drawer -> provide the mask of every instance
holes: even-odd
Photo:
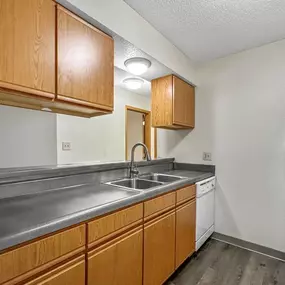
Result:
[[[176,191],[177,199],[177,204],[180,204],[196,197],[196,185],[192,185],[178,190]]]
[[[171,193],[155,198],[144,203],[144,217],[147,218],[147,217],[151,218],[157,214],[163,213],[165,211],[169,210],[175,206],[175,192],[171,192]]]
[[[9,284],[14,284],[31,276],[41,271],[62,261],[66,258],[69,258],[85,249],[85,233],[86,229],[84,225],[79,226],[42,239],[23,246],[7,252],[0,255],[0,284],[10,280]]]
[[[134,206],[133,206],[95,220],[88,223],[88,246],[90,247],[116,235],[123,232],[129,228],[136,226],[142,222],[143,216],[143,204],[139,204]]]
[[[58,267],[27,283],[24,284],[28,285],[61,285],[65,284],[72,285],[85,285],[85,257],[83,254],[82,256],[75,259],[65,264]]]

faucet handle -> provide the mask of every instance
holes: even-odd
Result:
[[[139,170],[135,169],[131,172],[133,173],[135,177],[138,177],[139,173]]]
[[[135,177],[137,177],[139,175],[139,171],[137,166],[135,163],[134,166],[131,170],[131,174]]]

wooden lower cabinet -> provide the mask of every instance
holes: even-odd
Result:
[[[196,201],[194,200],[183,205],[176,210],[176,258],[175,267],[177,268],[190,256],[195,252],[195,245],[196,223]]]
[[[172,212],[165,214],[158,218],[145,224],[144,235],[144,285],[162,285],[175,270],[175,211]]]
[[[24,284],[29,285],[85,285],[85,257],[84,255],[63,265],[27,283]]]
[[[143,229],[142,226],[139,228],[122,236],[112,240],[108,243],[96,249],[88,254],[88,285],[142,285],[143,247]]]
[[[195,186],[190,186],[178,190],[130,207],[96,219],[75,227],[51,235],[0,254],[0,285],[14,285],[18,284],[35,285],[162,285],[174,272],[195,250],[196,209]]]
[[[40,272],[45,271],[46,269],[75,256],[85,250],[86,238],[85,234],[86,232],[86,225],[81,225],[76,227],[69,229],[24,245],[2,254],[0,254],[0,284],[6,284],[7,281],[9,285],[16,284],[22,281],[36,275]]]

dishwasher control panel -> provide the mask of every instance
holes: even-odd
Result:
[[[204,194],[215,189],[216,183],[216,179],[214,175],[213,177],[211,177],[202,181],[196,183],[196,186],[197,196],[203,195]]]

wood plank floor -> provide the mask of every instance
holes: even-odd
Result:
[[[165,283],[168,285],[285,285],[285,263],[281,261],[262,255],[218,241],[210,239],[200,250],[200,251],[184,263],[172,277]]]

